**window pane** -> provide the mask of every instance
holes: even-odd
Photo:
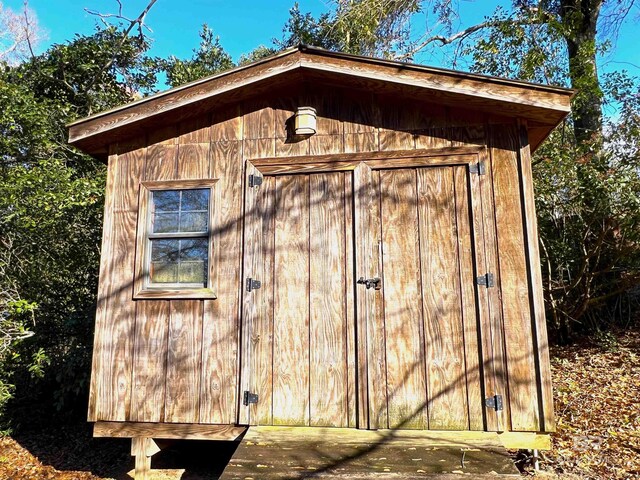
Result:
[[[156,240],[151,240],[152,245],[151,260],[155,262],[177,262],[179,255],[179,240],[160,239]]]
[[[153,283],[178,283],[178,263],[151,262],[150,271],[150,281]]]
[[[189,261],[191,262],[181,262],[179,269],[179,283],[195,283],[202,284],[203,288],[206,284],[206,267],[207,263],[206,261],[196,262]]]
[[[199,211],[208,210],[209,202],[209,189],[195,189],[191,190],[182,190],[182,199],[181,210],[186,211],[201,210]]]
[[[179,279],[179,283],[199,283],[205,286],[206,284],[208,259],[208,240],[204,238],[200,239],[180,240],[180,256]]]
[[[153,233],[170,233],[179,231],[178,226],[179,213],[158,213],[156,212],[154,216],[153,227]]]
[[[180,240],[180,261],[194,261],[192,260],[206,261],[208,252],[207,245],[208,241],[204,238],[200,239]]]
[[[180,218],[180,232],[207,232],[207,220],[208,212],[182,212]]]
[[[173,212],[177,212],[179,210],[180,202],[180,191],[176,190],[165,190],[161,191],[153,191],[153,203],[155,211]]]

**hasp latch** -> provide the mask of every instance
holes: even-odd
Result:
[[[246,407],[247,406],[251,404],[257,404],[259,396],[255,393],[251,393],[250,391],[244,391],[243,399],[243,403]]]
[[[493,396],[485,399],[485,406],[488,408],[495,409],[493,410],[499,411],[503,410],[503,399],[502,395],[495,395]]]
[[[376,290],[380,290],[381,288],[381,279],[378,277],[367,279],[363,278],[365,277],[360,277],[355,283],[365,285],[366,289],[374,288]]]
[[[263,182],[263,177],[259,175],[254,174],[250,174],[248,179],[249,185],[251,188],[260,186]]]
[[[494,287],[495,283],[494,274],[492,273],[487,273],[485,274],[477,277],[476,280],[476,284],[482,286],[484,286],[488,288]]]
[[[261,282],[250,277],[246,279],[246,289],[249,293],[253,290],[260,289],[261,287]]]

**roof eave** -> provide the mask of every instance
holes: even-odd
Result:
[[[171,114],[192,107],[200,103],[207,103],[250,86],[270,81],[296,70],[312,75],[346,79],[352,82],[375,82],[403,89],[417,89],[444,97],[491,103],[502,107],[513,105],[514,116],[529,112],[544,122],[548,113],[549,131],[570,113],[570,101],[575,92],[566,88],[553,87],[392,61],[369,58],[334,52],[314,47],[298,46],[253,63],[220,73],[74,122],[69,124],[69,143],[95,156],[104,156],[106,144],[126,128],[152,119],[173,118]]]

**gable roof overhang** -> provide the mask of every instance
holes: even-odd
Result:
[[[69,143],[95,157],[106,160],[109,144],[144,134],[150,130],[265,93],[277,87],[306,81],[389,94],[397,94],[446,105],[478,110],[503,116],[527,119],[531,146],[534,150],[569,113],[573,90],[431,67],[333,52],[318,48],[301,45],[254,63],[204,78],[74,122],[69,125]]]

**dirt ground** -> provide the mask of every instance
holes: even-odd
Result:
[[[545,453],[537,477],[555,479],[640,479],[640,332],[628,332],[620,335],[603,335],[595,341],[585,341],[576,345],[552,348],[552,364],[558,432],[553,436],[553,450]],[[0,439],[0,480],[128,480],[133,466],[128,439],[92,439],[90,426],[83,423],[53,430],[21,432]],[[232,453],[228,444],[221,442],[191,442],[178,443],[154,457],[152,468],[168,469],[153,479],[191,479],[216,478],[222,467],[216,458],[228,458]],[[535,475],[530,468],[524,466],[526,455],[514,453],[514,460],[523,468],[523,476]]]

